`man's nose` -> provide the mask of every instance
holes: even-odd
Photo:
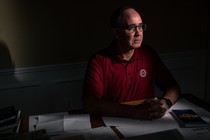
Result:
[[[140,35],[142,31],[141,30],[137,25],[135,28],[135,36],[139,36]]]

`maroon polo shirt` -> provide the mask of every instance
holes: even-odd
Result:
[[[142,46],[135,50],[134,54],[130,60],[131,61],[124,61],[120,55],[116,54],[115,48],[116,47],[112,46],[100,51],[93,56],[89,62],[84,84],[83,96],[94,96],[100,99],[117,102],[119,103],[124,102],[145,99],[154,98],[154,90],[155,84],[164,90],[173,85],[177,84],[175,80],[168,70],[162,62],[156,52],[151,48],[147,46]]]

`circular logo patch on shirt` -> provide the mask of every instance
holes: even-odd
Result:
[[[146,77],[147,72],[146,71],[145,69],[141,69],[140,72],[140,76],[142,77]]]

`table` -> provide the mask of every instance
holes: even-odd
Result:
[[[182,94],[181,98],[184,98],[198,106],[210,112],[210,103],[208,103],[202,100],[191,94]],[[90,114],[90,120],[92,129],[93,128],[102,127],[100,126],[105,126],[105,123],[103,121],[101,116],[93,114]],[[28,132],[29,128],[28,130],[29,120],[29,116],[24,116],[22,120],[22,122],[20,128],[20,133],[27,132]],[[113,127],[111,127],[114,132],[118,135],[120,139],[123,139],[124,137],[117,128]],[[80,110],[69,111],[69,114],[81,114],[85,112],[82,109]]]

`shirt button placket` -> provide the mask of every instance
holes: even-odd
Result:
[[[132,79],[131,75],[131,71],[129,67],[129,66],[128,64],[126,68],[127,76],[127,84],[130,85],[131,83],[131,77]]]

